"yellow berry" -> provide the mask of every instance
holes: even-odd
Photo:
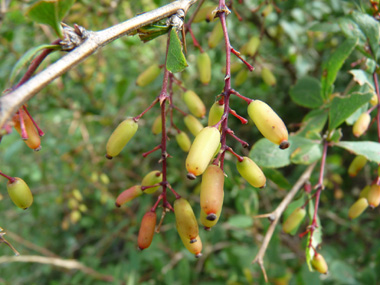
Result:
[[[180,235],[189,240],[189,243],[195,241],[199,233],[199,230],[197,221],[192,208],[188,201],[184,198],[180,198],[175,200],[174,205],[174,212],[176,221],[177,229]]]
[[[290,233],[301,224],[306,215],[306,210],[303,208],[296,208],[287,218],[283,224],[283,231],[286,233]]]
[[[354,219],[361,215],[366,209],[368,207],[368,203],[367,199],[363,197],[364,198],[359,198],[350,208],[348,214],[348,215],[350,219]]]
[[[188,108],[193,115],[197,117],[202,118],[205,116],[206,112],[206,108],[203,102],[200,98],[195,92],[191,90],[188,90],[184,93],[183,98],[183,99]]]
[[[202,52],[204,53],[199,54],[197,58],[197,63],[199,74],[199,76],[201,83],[206,85],[210,82],[211,78],[211,61],[209,56],[206,52]]]
[[[364,134],[367,130],[369,126],[371,119],[370,115],[366,112],[361,114],[356,122],[354,123],[353,128],[353,134],[357,137],[359,137]]]
[[[322,255],[315,252],[313,259],[312,258],[311,263],[312,267],[320,273],[323,274],[327,274],[328,270],[328,266],[325,260]]]
[[[111,159],[119,154],[127,143],[129,142],[136,132],[138,128],[138,124],[132,119],[134,118],[128,118],[121,122],[113,132],[108,140],[106,147],[106,153],[107,151],[106,157],[110,159]]]
[[[186,115],[184,118],[184,122],[189,131],[195,136],[203,129],[203,125],[199,122],[197,118],[196,118],[192,115]]]
[[[150,186],[161,183],[163,178],[161,172],[157,170],[153,171],[152,171],[145,175],[141,183],[141,186]],[[144,193],[151,194],[157,191],[160,186],[154,186],[156,187],[145,188],[147,189],[143,190]]]
[[[351,163],[348,169],[348,173],[351,177],[355,177],[358,173],[365,165],[367,163],[367,159],[365,156],[359,155],[358,157],[357,155]]]
[[[182,131],[176,135],[176,140],[178,144],[183,151],[187,152],[189,151],[191,146],[191,142],[189,136],[184,132]]]
[[[254,161],[247,157],[243,157],[243,161],[238,161],[237,164],[237,169],[240,174],[248,183],[254,187],[261,188],[265,187],[266,183],[266,178],[264,174]]]
[[[8,193],[11,199],[16,206],[22,209],[26,209],[32,205],[33,201],[33,196],[31,191],[27,184],[21,178],[15,177],[13,182],[8,181],[7,186]]]
[[[161,71],[161,70],[158,64],[154,64],[150,66],[147,69],[139,75],[136,81],[136,84],[139,86],[143,87],[154,81],[159,75]]]
[[[276,85],[276,79],[274,75],[271,71],[271,70],[267,68],[263,68],[261,71],[261,75],[263,80],[267,85],[272,86]]]

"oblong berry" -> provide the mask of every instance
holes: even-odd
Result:
[[[154,64],[150,66],[137,77],[136,83],[137,85],[143,87],[149,84],[155,80],[159,75],[161,71],[161,70],[158,64]]]
[[[145,175],[141,183],[141,186],[151,186],[162,182],[163,177],[161,172],[157,170],[154,170]],[[160,186],[155,186],[153,187],[147,188],[143,190],[144,193],[151,194],[157,191]]]
[[[134,118],[127,118],[119,124],[115,130],[113,132],[108,140],[106,147],[106,156],[108,159],[112,159],[113,157],[118,155],[134,135],[136,132],[138,128],[138,124],[132,119]]]
[[[21,135],[22,135],[22,133],[20,121],[20,116],[22,117],[24,124],[25,130],[27,134],[28,138],[24,140],[25,144],[30,148],[38,152],[41,148],[41,141],[40,136],[33,122],[29,116],[21,109],[18,114],[13,117],[14,126],[17,132]]]
[[[241,52],[243,55],[254,56],[256,53],[261,43],[260,38],[255,36],[256,37],[251,37],[247,43],[242,47]]]
[[[120,206],[138,197],[143,194],[143,192],[140,185],[135,185],[125,190],[121,193],[120,193],[116,199],[115,205],[118,207],[122,207]]]
[[[362,197],[363,198],[359,198],[350,208],[348,213],[348,217],[351,219],[354,219],[361,215],[366,209],[368,206],[368,202],[366,198]]]
[[[327,274],[328,270],[328,266],[323,256],[320,254],[316,252],[315,253],[313,259],[312,257],[311,263],[312,267],[320,273],[323,274]]]
[[[248,183],[254,187],[261,188],[265,187],[266,183],[266,178],[264,174],[254,161],[247,157],[243,157],[243,160],[237,162],[237,169],[240,174]]]
[[[288,136],[288,132],[286,127],[284,123],[279,116],[275,113],[271,107],[264,102],[259,100],[254,100],[249,104],[248,109],[248,113],[250,117],[253,121],[263,136],[272,142],[278,145],[283,149],[289,147]]]
[[[188,152],[190,149],[191,145],[191,141],[189,137],[185,132],[182,131],[176,135],[176,140],[178,144],[183,151]]]
[[[189,131],[195,136],[203,129],[203,126],[199,120],[192,115],[189,114],[184,117],[184,122]]]
[[[209,37],[208,38],[208,46],[211,48],[215,48],[222,40],[224,36],[223,31],[223,29],[220,20],[217,20],[217,21]]]
[[[371,98],[370,100],[370,104],[373,106],[377,106],[378,104],[378,97],[376,93],[374,93]]]
[[[237,87],[243,84],[248,78],[248,74],[249,74],[247,69],[244,69],[240,70],[237,74],[235,78],[235,86],[237,86]]]
[[[305,217],[306,215],[306,210],[303,208],[296,208],[287,218],[283,224],[283,231],[286,233],[290,233],[299,226]]]
[[[367,163],[367,159],[365,156],[359,155],[358,157],[357,155],[351,163],[348,169],[348,173],[351,177],[355,177],[365,165]]]
[[[195,240],[199,233],[199,229],[197,221],[192,208],[188,201],[184,198],[180,198],[175,200],[174,205],[174,212],[176,221],[177,229],[180,235],[187,239],[191,242]]]
[[[198,258],[202,256],[202,252],[201,254],[202,248],[202,243],[201,239],[199,235],[191,242],[188,238],[183,235],[179,233],[180,239],[181,237],[182,242],[186,248],[190,253],[194,254],[196,258]]]
[[[162,131],[162,119],[160,114],[159,116],[157,116],[153,123],[152,128],[152,133],[156,135],[161,133]]]
[[[371,185],[366,185],[361,191],[359,195],[359,198],[364,198],[362,197],[366,198],[368,197],[368,193],[371,188]]]
[[[373,208],[377,207],[380,203],[380,185],[374,184],[373,184],[368,192],[367,197],[368,203],[371,208]]]
[[[138,237],[138,246],[140,250],[142,250],[149,247],[150,246],[153,239],[154,234],[155,230],[157,216],[155,212],[149,211],[143,217],[140,227]]]
[[[22,209],[26,209],[30,207],[32,205],[33,201],[33,196],[31,191],[27,184],[21,178],[15,177],[13,182],[8,181],[7,186],[8,193],[11,199],[16,206]]]
[[[196,23],[198,23],[204,21],[210,22],[209,21],[213,20],[214,15],[213,12],[216,8],[216,6],[205,6],[200,9],[194,18],[193,22]]]
[[[365,112],[361,114],[356,122],[354,123],[353,128],[353,134],[357,137],[359,137],[364,134],[367,130],[369,126],[371,119],[370,114],[369,114]]]
[[[225,105],[224,104],[220,105],[219,102],[215,102],[211,107],[209,112],[208,119],[208,126],[212,126],[218,123],[222,117],[224,110]]]
[[[222,206],[218,212],[214,214],[208,215],[201,209],[200,212],[200,220],[205,229],[209,231],[218,221],[219,220],[222,209]],[[214,221],[213,219],[212,221],[212,217],[215,217]]]
[[[195,92],[191,90],[187,90],[183,95],[183,99],[190,112],[195,116],[201,118],[205,117],[206,112],[206,108],[203,102],[200,98]]]
[[[202,52],[204,53],[199,54],[197,58],[197,65],[199,74],[199,78],[201,82],[201,83],[206,85],[210,82],[211,78],[211,61],[209,56],[206,52]]]
[[[265,84],[272,86],[276,85],[276,78],[273,73],[272,73],[270,69],[266,68],[262,68],[261,73],[262,78]]]
[[[186,159],[186,167],[188,172],[193,175],[198,176],[202,174],[206,169],[211,160],[218,148],[220,141],[221,136],[219,130],[214,127],[208,126],[201,130],[195,138],[189,151],[188,155]]]
[[[202,177],[200,196],[200,203],[201,209],[206,215],[206,220],[213,221],[217,222],[219,218],[223,204],[224,194],[224,173],[219,166],[215,165],[209,165],[203,174]]]

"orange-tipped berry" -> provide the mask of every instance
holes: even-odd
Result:
[[[214,225],[218,221],[221,211],[223,205],[224,193],[224,173],[219,166],[215,165],[209,165],[205,171],[202,176],[200,198],[201,212],[204,212],[206,215],[206,220],[215,222]],[[208,227],[210,226],[204,225]]]
[[[8,181],[7,186],[8,193],[11,199],[16,206],[22,209],[26,209],[32,205],[33,201],[33,196],[31,191],[27,184],[21,178],[15,177],[13,182]]]
[[[149,211],[143,217],[139,231],[138,238],[138,246],[140,250],[142,250],[149,247],[150,246],[153,239],[154,233],[155,232],[156,220],[157,216],[155,212]]]
[[[197,117],[202,118],[205,116],[206,112],[206,108],[203,102],[200,98],[195,92],[191,90],[188,90],[184,93],[183,98],[183,99],[188,108],[193,115]]]
[[[200,220],[202,224],[203,225],[205,230],[209,231],[218,221],[222,210],[222,208],[220,208],[220,210],[214,215],[207,215],[201,208],[200,213]],[[211,220],[209,219],[213,217],[217,217],[213,220]]]
[[[184,118],[184,122],[189,131],[195,136],[203,129],[203,125],[199,122],[199,120],[192,115],[186,115]]]
[[[223,32],[222,26],[220,20],[217,20],[217,21],[208,39],[208,44],[211,49],[216,47],[222,40],[224,35]]]
[[[194,242],[190,242],[190,240],[183,235],[179,233],[182,242],[186,248],[190,253],[194,254],[196,258],[198,258],[202,256],[202,252],[201,254],[202,248],[202,242],[199,235],[192,241]]]
[[[153,123],[152,128],[152,130],[151,128],[153,134],[156,135],[161,133],[162,131],[162,119],[160,114],[159,116],[157,116]]]
[[[136,81],[136,84],[139,86],[143,87],[149,84],[155,80],[159,75],[161,71],[161,70],[158,64],[154,64],[149,67],[143,72],[139,75]]]
[[[328,266],[323,256],[322,255],[315,252],[314,256],[311,261],[311,263],[312,267],[320,273],[323,274],[327,274],[328,270]]]
[[[120,206],[138,197],[143,194],[143,192],[140,185],[135,185],[125,190],[121,193],[120,193],[116,199],[115,205],[118,207],[122,207]]]
[[[237,169],[240,174],[248,183],[254,187],[261,188],[265,187],[266,183],[266,178],[264,174],[254,161],[247,157],[243,157],[243,161],[238,161],[237,164]]]
[[[370,115],[366,112],[361,114],[356,122],[354,123],[353,128],[353,134],[357,137],[359,137],[364,134],[367,130],[369,126],[371,119]]]
[[[280,146],[281,149],[285,149],[289,147],[288,136],[288,132],[286,127],[284,123],[279,116],[275,113],[271,107],[264,102],[259,100],[254,100],[249,104],[248,109],[248,113],[250,117],[253,121],[263,136],[272,142]]]
[[[211,78],[211,61],[209,55],[205,52],[204,52],[197,56],[197,64],[199,75],[199,76],[201,83],[206,85],[210,82]]]
[[[276,85],[276,79],[274,75],[271,71],[271,70],[267,68],[263,68],[261,71],[261,75],[263,80],[267,85],[272,86]]]
[[[177,229],[180,235],[187,239],[191,243],[195,242],[199,232],[198,224],[192,208],[188,201],[184,198],[180,198],[175,200],[174,205],[174,212],[176,221]]]
[[[365,165],[367,163],[367,159],[365,156],[359,155],[358,157],[357,155],[351,163],[348,169],[348,173],[351,177],[355,177]]]
[[[141,186],[151,186],[162,182],[163,177],[161,172],[157,170],[153,171],[152,171],[145,175],[141,183]],[[143,190],[144,193],[151,194],[157,191],[160,186],[154,186],[156,187],[145,188],[147,189]]]
[[[191,142],[189,136],[184,132],[182,131],[176,135],[176,140],[178,144],[183,151],[187,152],[189,151],[191,146]]]
[[[380,185],[374,184],[375,185],[371,185],[371,187],[367,195],[367,197],[368,203],[371,208],[373,208],[377,207],[380,203]]]
[[[20,110],[18,115],[15,115],[13,118],[14,126],[17,132],[22,136],[22,133],[20,121],[20,116],[22,117],[24,124],[25,130],[27,134],[27,139],[24,139],[25,144],[30,148],[38,152],[41,148],[41,140],[37,130],[30,117],[22,110]]]
[[[208,126],[212,126],[219,122],[224,112],[224,104],[221,105],[217,102],[215,102],[211,107],[209,112],[208,121]]]
[[[368,203],[367,199],[363,197],[364,198],[359,198],[350,208],[348,213],[348,217],[351,219],[354,219],[361,215],[366,209],[368,207]]]
[[[296,208],[287,218],[283,224],[283,231],[286,233],[290,233],[299,226],[305,217],[306,215],[306,210],[303,208]]]
[[[134,135],[136,132],[138,128],[138,124],[132,119],[134,118],[127,118],[119,124],[115,130],[113,132],[108,140],[106,147],[106,152],[107,152],[106,156],[108,159],[112,159],[113,157],[118,155]]]
[[[208,126],[203,129],[199,133],[195,138],[188,154],[186,161],[186,165],[187,171],[191,174],[195,176],[199,176],[205,171],[207,167],[214,155],[219,145],[221,136],[219,131],[217,128]]]

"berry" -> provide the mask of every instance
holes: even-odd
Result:
[[[16,206],[22,209],[26,209],[32,205],[33,201],[33,196],[31,191],[27,184],[21,178],[15,177],[13,182],[8,181],[7,186],[8,193],[11,199]]]
[[[220,216],[221,210],[223,205],[224,191],[224,174],[220,167],[216,165],[210,165],[203,174],[202,177],[200,196],[200,200],[201,210],[206,216],[206,220],[215,222],[212,224],[216,224]],[[205,226],[210,227],[210,226],[203,224]]]
[[[177,198],[174,203],[174,211],[178,233],[185,238],[190,242],[195,242],[196,239],[199,233],[199,230],[197,221],[192,208],[188,201],[183,198]]]
[[[188,136],[185,132],[182,131],[176,135],[176,140],[178,144],[183,151],[188,152],[190,150],[191,144],[190,138]]]
[[[351,163],[348,169],[348,173],[351,177],[355,177],[358,173],[365,165],[367,163],[367,159],[365,156],[359,155],[360,156],[356,156],[354,160]]]
[[[138,238],[138,246],[140,250],[146,249],[150,246],[153,239],[154,233],[155,232],[156,220],[157,216],[155,212],[149,211],[143,217],[139,231]]]
[[[152,128],[152,130],[151,128],[153,134],[156,135],[160,134],[162,131],[162,122],[161,115],[157,116],[153,123]]]
[[[206,112],[206,108],[203,102],[195,92],[191,90],[188,90],[184,93],[183,98],[183,99],[188,108],[193,115],[197,117],[202,118],[205,116]]]
[[[217,128],[208,126],[203,129],[199,133],[195,138],[188,154],[186,161],[186,166],[187,170],[191,176],[198,176],[202,174],[206,169],[218,148],[220,141],[221,134]]]
[[[224,112],[224,104],[221,105],[217,102],[215,102],[211,107],[209,112],[208,121],[208,126],[212,126],[218,123],[222,117],[222,116]]]
[[[283,231],[286,233],[290,233],[299,226],[305,217],[306,215],[306,210],[303,208],[296,208],[287,218],[283,224]]]
[[[258,100],[254,100],[249,104],[248,109],[248,113],[250,117],[253,121],[263,136],[272,142],[280,146],[281,149],[285,149],[289,147],[288,136],[288,132],[286,127],[284,123],[279,116],[275,113],[271,107],[262,101]]]
[[[198,119],[191,115],[186,115],[184,118],[184,122],[189,131],[195,136],[203,129],[203,125],[198,121]]]
[[[267,85],[272,86],[276,85],[276,79],[274,75],[271,71],[271,70],[267,68],[263,68],[261,71],[261,75],[263,80]]]
[[[320,273],[323,274],[327,274],[328,270],[328,266],[325,260],[322,255],[315,252],[313,259],[312,258],[311,263],[312,267]]]
[[[26,134],[27,132],[27,138],[23,139],[26,145],[30,148],[38,152],[41,148],[41,140],[37,130],[33,122],[29,116],[22,110],[20,110],[18,115],[15,115],[13,118],[14,126],[17,132],[22,136],[22,133],[20,121],[20,113],[21,115],[24,123]]]
[[[204,52],[197,56],[197,63],[199,74],[199,76],[201,83],[206,85],[210,82],[211,78],[211,61],[209,55],[206,53]]]
[[[113,157],[118,155],[134,135],[136,132],[138,128],[138,124],[132,119],[134,118],[128,118],[121,122],[113,132],[108,140],[106,147],[106,152],[107,152],[106,156],[108,159],[112,159]]]
[[[359,198],[350,208],[348,214],[348,215],[350,219],[354,219],[361,215],[366,209],[368,207],[368,203],[367,199],[363,197],[364,198]]]
[[[354,123],[353,128],[353,134],[357,137],[359,137],[364,134],[367,130],[369,126],[371,119],[370,115],[366,112],[361,114],[356,122]]]
[[[251,37],[249,41],[241,48],[241,53],[244,55],[250,56],[254,56],[256,53],[261,42],[259,37]]]
[[[202,252],[201,254],[202,248],[202,242],[198,234],[194,240],[191,243],[190,240],[183,235],[179,233],[182,242],[186,248],[190,253],[194,254],[196,258],[198,258],[202,256]]]
[[[208,44],[211,49],[214,48],[220,43],[224,36],[222,26],[220,20],[218,19],[208,39]]]
[[[157,170],[153,171],[152,171],[145,175],[141,183],[141,186],[151,186],[162,182],[163,177],[161,172]],[[147,189],[143,190],[144,193],[151,194],[157,191],[160,186],[154,186],[156,187],[145,188]]]
[[[380,203],[380,185],[373,184],[375,185],[371,185],[371,187],[369,191],[368,192],[367,197],[368,203],[371,208],[373,208],[377,207]]]
[[[115,205],[118,207],[122,207],[120,206],[132,200],[141,195],[142,195],[143,192],[140,185],[135,185],[125,190],[121,193],[120,193],[116,199]]]
[[[243,161],[238,161],[237,164],[237,169],[240,174],[248,183],[254,187],[261,188],[265,187],[266,183],[266,178],[264,174],[254,161],[247,157],[243,157]]]
[[[143,87],[154,81],[159,75],[161,71],[161,70],[158,64],[153,64],[140,74],[137,79],[136,82],[137,85]]]

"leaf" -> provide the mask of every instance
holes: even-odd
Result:
[[[12,69],[9,80],[11,84],[9,85],[13,85],[15,78],[21,69],[31,60],[32,60],[35,55],[40,51],[44,49],[51,49],[60,48],[60,46],[58,45],[40,45],[29,50],[18,60]]]
[[[174,73],[183,71],[187,66],[188,66],[184,55],[182,51],[182,47],[181,42],[179,38],[175,29],[171,29],[170,36],[170,41],[169,45],[167,58],[166,67],[170,72]]]
[[[365,36],[368,42],[372,52],[372,54],[375,60],[377,60],[377,55],[379,47],[379,24],[373,17],[363,13],[357,12],[353,12],[352,17],[356,24],[357,24],[361,31]]]
[[[68,11],[71,7],[74,4],[75,0],[42,0],[35,3],[28,9],[27,14],[32,20],[42,24],[50,25],[55,31],[57,35],[61,38],[63,38],[62,29],[60,23],[65,16]]]
[[[323,129],[326,123],[328,118],[328,114],[326,110],[322,110],[316,109],[317,110],[313,110],[306,115],[303,120],[301,129],[297,132],[297,136],[299,136],[311,139],[315,139],[315,134],[319,134]],[[320,139],[320,135],[318,135],[318,139]]]
[[[358,93],[353,93],[349,96],[345,97],[335,97],[332,101],[331,106],[329,110],[329,130],[332,130],[336,128],[340,125],[358,109],[370,100],[372,96],[372,93],[364,93],[366,94]]]
[[[363,86],[365,84],[369,85],[373,90],[374,88],[372,76],[372,75],[368,73],[363,70],[359,69],[354,69],[349,71],[353,76],[354,77],[353,80],[359,84],[361,86]]]
[[[352,153],[365,156],[368,160],[373,161],[377,163],[380,163],[380,143],[377,142],[367,141],[352,142],[348,141],[342,141],[335,144],[334,145],[345,149]]]
[[[292,185],[291,185],[281,172],[275,169],[269,168],[265,168],[263,169],[262,169],[266,178],[270,180],[276,184],[281,188],[288,190],[290,189]]]
[[[307,77],[300,78],[294,86],[290,89],[290,95],[293,101],[299,105],[310,108],[318,108],[323,104],[323,100],[321,96],[321,88],[320,84],[318,80],[312,77],[306,76]]]
[[[350,55],[357,43],[357,39],[353,38],[348,38],[332,53],[329,59],[322,69],[321,88],[321,97],[326,100],[327,100],[332,92],[333,88],[333,84],[335,81],[338,72],[342,66],[347,57]]]
[[[283,150],[279,149],[278,145],[271,142],[264,138],[258,141],[253,147],[250,153],[250,158],[254,160],[260,167],[277,168],[286,166],[291,163],[302,164],[309,164],[317,160],[321,157],[321,145],[319,141],[315,141],[305,138],[297,136],[289,136],[290,148]]]
[[[234,215],[228,219],[228,222],[231,226],[241,228],[247,228],[252,226],[253,224],[253,220],[251,217],[244,215]]]

